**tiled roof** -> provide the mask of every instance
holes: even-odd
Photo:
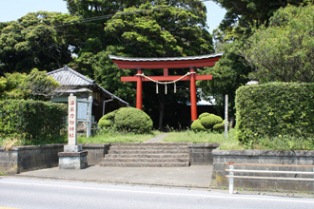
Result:
[[[90,86],[95,85],[95,82],[94,81],[79,73],[72,69],[67,66],[64,66],[64,67],[51,72],[49,72],[46,74],[52,77],[57,81],[58,81],[60,85],[67,86]]]
[[[111,55],[109,55],[109,58],[113,60],[130,61],[139,61],[137,62],[146,61],[178,61],[195,60],[205,59],[209,58],[220,57],[224,54],[222,53],[217,53],[215,54],[211,54],[195,56],[177,57],[170,57],[152,58],[139,58],[123,57]]]
[[[94,80],[90,79],[65,65],[64,67],[47,73],[47,75],[52,77],[62,86],[96,86],[101,89],[102,92],[108,95],[113,99],[117,99],[120,102],[128,106],[129,105],[127,102],[116,96],[100,86],[96,84]]]

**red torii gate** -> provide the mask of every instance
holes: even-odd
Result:
[[[197,75],[195,72],[195,68],[202,67],[210,67],[214,66],[217,61],[222,57],[222,53],[217,54],[213,54],[197,56],[180,57],[160,58],[134,58],[122,57],[110,55],[109,58],[121,69],[137,69],[137,74],[134,76],[129,76],[121,77],[121,81],[126,82],[137,82],[136,95],[136,108],[142,109],[142,82],[149,81],[161,82],[170,81],[180,81],[178,80],[186,81],[190,80],[190,92],[191,114],[191,120],[193,121],[197,119],[197,108],[196,85],[196,80],[211,80],[213,75]],[[163,76],[145,76],[143,73],[143,69],[147,69],[151,70],[158,69],[163,69]],[[169,69],[177,69],[180,68],[190,69],[190,72],[185,75],[169,75]]]

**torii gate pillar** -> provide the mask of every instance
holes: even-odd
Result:
[[[192,68],[190,68],[191,77],[190,78],[190,95],[191,111],[191,121],[193,121],[197,119],[197,105],[196,88],[196,74],[194,69]]]
[[[137,81],[136,96],[136,108],[138,109],[142,109],[142,91],[143,93],[142,86],[142,78],[141,76],[137,76]],[[137,72],[138,75],[142,74],[142,70],[140,69],[138,69]]]

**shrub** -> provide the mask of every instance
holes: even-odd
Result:
[[[244,144],[251,145],[258,142],[260,138],[275,138],[279,136],[290,136],[296,138],[314,138],[314,84],[296,83],[269,83],[267,84],[244,86],[239,88],[236,93],[236,97],[237,139]]]
[[[224,131],[225,121],[224,121],[221,123],[216,124],[213,126],[213,130],[219,132],[220,132]]]
[[[199,115],[198,119],[201,119],[205,117],[210,115],[210,113],[206,112],[204,113],[203,113],[200,115]]]
[[[220,131],[221,129],[221,125],[223,128],[224,124],[223,120],[221,117],[214,114],[206,113],[202,113],[197,120],[194,121],[191,125],[191,129],[194,131],[211,131],[215,130],[216,131]]]
[[[105,116],[102,116],[98,123],[98,128],[102,129],[107,128],[113,127],[114,123],[115,113],[116,115],[117,110],[113,111],[104,115]]]
[[[191,129],[196,132],[202,131],[206,131],[206,128],[202,125],[200,120],[198,119],[194,121],[193,122],[191,125]]]
[[[110,122],[114,122],[115,115],[117,111],[116,109],[115,111],[113,111],[104,115],[103,118],[112,121]]]
[[[201,118],[200,120],[202,125],[207,129],[213,129],[214,125],[219,124],[223,122],[223,119],[219,116],[212,114],[210,114],[206,116]]]
[[[114,126],[117,130],[138,133],[147,133],[151,131],[152,129],[153,123],[151,119],[144,111],[131,107],[123,107],[119,109],[118,109],[115,115],[114,120]]]
[[[103,117],[99,120],[98,125],[98,127],[101,129],[112,127],[113,125],[112,121],[105,119]]]

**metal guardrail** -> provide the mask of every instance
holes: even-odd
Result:
[[[290,165],[268,164],[244,164],[238,163],[230,162],[226,164],[230,167],[229,168],[224,170],[230,173],[229,174],[225,176],[229,179],[229,194],[233,194],[234,192],[234,179],[257,179],[274,180],[278,180],[299,181],[312,181],[314,182],[314,165]],[[313,172],[303,171],[289,171],[267,170],[261,170],[235,169],[235,165],[242,166],[263,167],[278,167],[299,168],[313,168]],[[271,174],[296,174],[309,175],[313,175],[311,178],[305,178],[293,177],[295,178],[288,177],[284,177],[262,176],[247,176],[235,175],[235,173],[250,173]]]

